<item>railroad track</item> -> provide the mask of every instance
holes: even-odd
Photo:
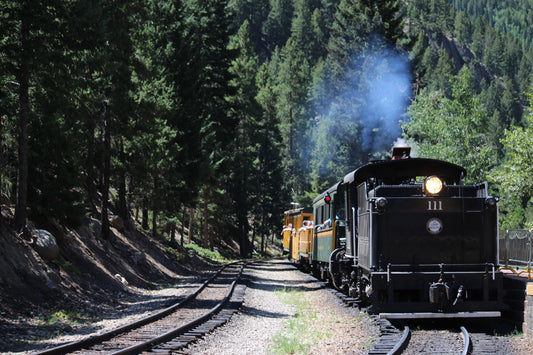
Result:
[[[151,315],[108,332],[93,336],[83,340],[66,344],[36,353],[40,355],[75,354],[133,354],[154,352],[161,353],[181,349],[218,326],[225,323],[238,308],[242,302],[245,286],[236,284],[240,278],[244,267],[244,263],[228,264],[222,268],[184,300]]]
[[[434,330],[414,331],[415,338],[412,342],[416,344],[410,344],[413,333],[407,325],[402,331],[396,327],[387,320],[376,318],[375,320],[380,328],[380,337],[378,341],[369,352],[369,355],[378,355],[385,354],[389,355],[408,354],[458,354],[465,355],[472,354],[473,348],[475,343],[476,353],[482,354],[486,353],[494,354],[494,349],[497,348],[496,340],[492,336],[484,334],[475,334],[474,342],[470,334],[464,326],[460,326],[460,333],[452,330]],[[339,291],[330,288],[330,291],[334,294],[344,303],[348,306],[358,307],[356,300],[347,296]],[[322,287],[328,287],[324,282]]]
[[[394,355],[401,354],[458,354],[465,355],[472,354],[473,348],[471,337],[469,333],[465,327],[461,326],[459,332],[451,330],[417,330],[413,332],[406,326],[402,332],[397,329],[388,322],[384,322],[384,324],[380,324],[380,330],[382,334],[379,341],[369,353],[373,355],[382,354]],[[476,353],[480,349],[476,349]]]

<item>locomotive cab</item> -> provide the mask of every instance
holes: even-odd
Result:
[[[487,183],[468,185],[464,183],[465,169],[454,164],[432,159],[411,158],[370,163],[348,174],[344,179],[346,210],[351,211],[347,216],[346,245],[346,255],[351,256],[353,270],[349,285],[351,296],[372,303],[371,311],[385,318],[438,317],[498,317],[503,306],[502,274],[497,271],[498,256],[498,215],[497,200],[489,195]]]

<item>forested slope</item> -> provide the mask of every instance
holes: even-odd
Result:
[[[26,220],[41,228],[52,226],[52,221],[75,227],[88,217],[99,220],[103,228],[98,238],[111,242],[110,217],[117,215],[156,238],[165,226],[181,226],[208,248],[214,248],[221,240],[238,242],[242,257],[264,249],[266,242],[279,233],[282,212],[292,201],[306,205],[322,190],[337,182],[345,173],[370,160],[387,156],[396,138],[407,139],[421,155],[444,158],[466,166],[471,180],[490,180],[496,194],[501,197],[502,226],[521,227],[531,225],[529,171],[530,89],[533,55],[527,34],[530,14],[526,1],[506,8],[495,1],[480,2],[353,0],[183,0],[148,0],[95,2],[56,0],[3,1],[0,5],[0,106],[0,186],[3,204],[15,212],[11,227],[27,239]]]

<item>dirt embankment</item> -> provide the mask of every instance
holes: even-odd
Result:
[[[46,319],[49,314],[58,310],[72,311],[78,314],[100,315],[122,304],[125,298],[136,296],[136,290],[150,290],[180,283],[180,280],[201,277],[203,273],[216,269],[217,265],[208,262],[176,245],[170,250],[168,243],[162,238],[154,238],[143,232],[131,221],[119,230],[112,228],[112,236],[106,241],[98,236],[99,220],[87,218],[83,226],[76,230],[70,230],[61,226],[56,226],[49,231],[54,235],[59,247],[59,256],[50,261],[43,258],[36,252],[32,241],[14,231],[12,210],[2,205],[0,220],[0,333],[7,329],[11,332],[16,328],[31,328],[36,317]]]

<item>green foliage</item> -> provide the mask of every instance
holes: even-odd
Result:
[[[526,151],[531,133],[523,109],[533,66],[530,26],[531,5],[527,2],[452,1],[455,8],[447,1],[333,0],[254,1],[250,0],[150,0],[90,2],[80,0],[26,1],[1,1],[0,7],[0,192],[16,204],[16,215],[42,221],[52,218],[75,225],[86,212],[97,213],[94,205],[111,191],[118,191],[106,208],[127,218],[128,207],[150,212],[157,235],[157,223],[172,218],[184,224],[192,223],[212,248],[214,233],[222,239],[237,239],[247,255],[251,234],[265,241],[279,230],[281,212],[292,200],[308,204],[318,193],[367,160],[384,156],[397,136],[404,105],[392,104],[385,85],[398,68],[392,59],[409,54],[416,98],[409,112],[412,120],[404,125],[405,135],[418,143],[421,155],[443,158],[467,166],[470,180],[484,179],[488,168],[505,161],[492,175],[501,195],[504,224],[528,223],[531,193],[522,173],[530,173]],[[403,98],[411,96],[406,84]],[[391,108],[393,118],[383,111]],[[469,71],[457,72],[464,65]]]
[[[228,259],[221,255],[219,252],[210,250],[211,249],[204,248],[196,244],[186,244],[183,246],[187,249],[191,249],[195,252],[200,256],[206,259],[213,261],[224,263],[232,262],[233,260]]]
[[[451,78],[452,92],[451,100],[444,96],[442,92],[423,91],[409,108],[409,121],[403,124],[405,135],[416,142],[418,154],[425,157],[447,160],[463,166],[468,170],[467,180],[474,182],[484,181],[487,170],[496,163],[493,158],[495,151],[487,136],[488,117],[480,102],[480,98],[473,93],[471,86],[470,71],[464,67],[457,76]]]
[[[188,254],[184,253],[177,249],[170,246],[165,246],[164,249],[167,253],[174,256],[178,262],[183,263],[181,262],[186,262],[189,258]]]
[[[94,316],[86,313],[82,313],[78,311],[62,309],[57,309],[50,312],[51,313],[39,317],[40,323],[44,325],[53,325],[57,323],[61,323],[73,325],[82,325],[91,323],[97,320]]]
[[[282,212],[290,202],[290,195],[280,183],[283,179],[282,170],[282,137],[279,128],[279,120],[275,113],[276,100],[273,79],[270,73],[268,65],[264,64],[259,68],[256,78],[258,89],[256,100],[261,107],[261,111],[257,133],[257,155],[253,164],[255,181],[261,181],[256,186],[254,203],[252,205],[252,210],[254,217],[254,227],[260,237],[265,238],[273,234],[278,235],[279,221]]]
[[[293,5],[292,1],[278,0],[270,0],[270,10],[266,19],[263,23],[262,32],[267,39],[266,43],[271,53],[276,47],[280,48],[285,45],[286,42],[290,35],[291,25],[293,10]]]
[[[533,37],[530,29],[533,25],[533,4],[527,0],[501,0],[497,1],[477,0],[453,0],[452,3],[458,9],[466,12],[475,19],[482,16],[486,17],[494,27],[505,31],[520,39],[523,44],[528,48],[532,45]]]
[[[492,181],[499,185],[502,195],[508,197],[509,201],[504,205],[509,215],[506,224],[510,225],[514,222],[522,226],[526,224],[527,228],[533,226],[533,224],[530,219],[525,224],[525,210],[528,206],[529,201],[533,195],[533,183],[531,177],[533,173],[533,112],[531,108],[533,104],[533,89],[530,88],[528,95],[530,109],[524,119],[526,127],[514,126],[504,132],[504,136],[501,140],[506,154],[506,160],[499,166],[493,170],[490,176]]]
[[[308,177],[307,162],[309,158],[309,152],[306,148],[309,137],[310,127],[308,93],[311,75],[309,62],[303,52],[299,51],[297,42],[291,37],[281,51],[279,64],[276,68],[274,91],[277,97],[276,102],[276,112],[284,148],[282,165],[286,184],[284,188],[288,191],[293,191],[293,198],[303,193],[308,187]]]

